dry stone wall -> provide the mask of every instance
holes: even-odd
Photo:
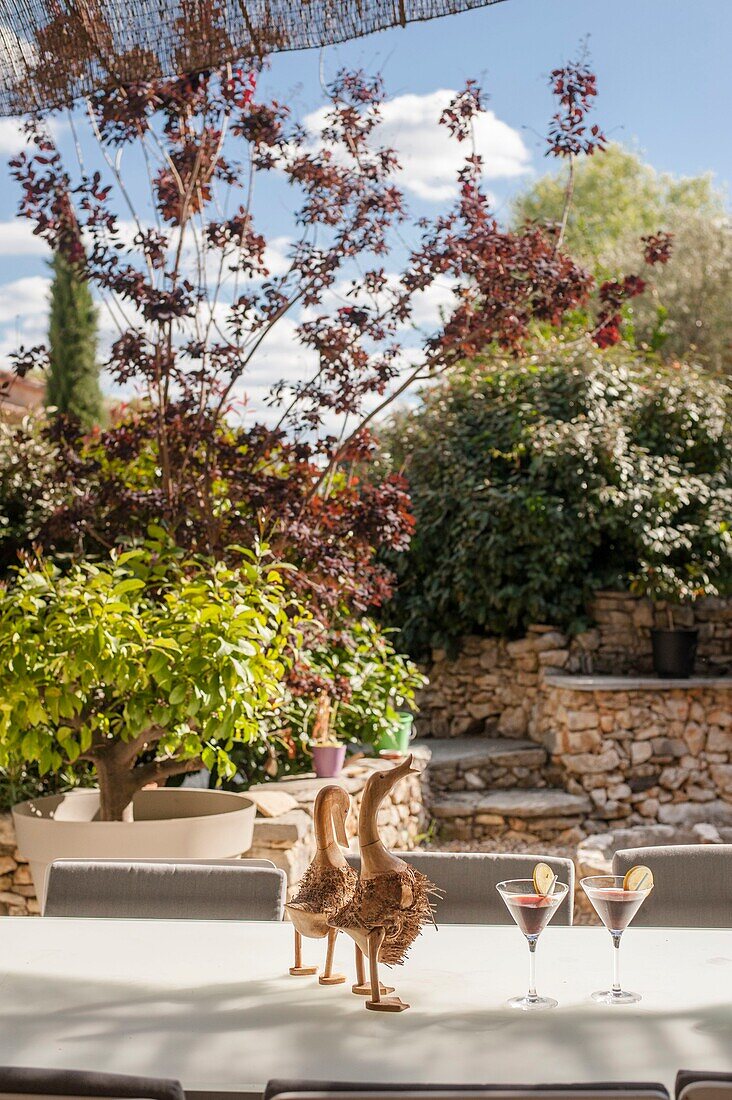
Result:
[[[445,758],[446,746],[455,745],[433,779],[431,808],[443,837],[464,841],[531,842],[540,839],[565,842],[618,825],[732,826],[732,600],[707,599],[675,612],[676,625],[699,628],[698,675],[694,680],[661,682],[651,676],[651,628],[667,626],[665,608],[624,593],[598,592],[592,607],[593,627],[571,638],[549,625],[533,625],[521,639],[466,637],[456,660],[437,649],[427,670],[430,680],[419,701],[418,733]],[[511,739],[514,759],[476,761],[475,743],[494,744],[494,751]],[[547,752],[544,761],[531,757],[526,748],[538,744]]]
[[[654,605],[646,599],[619,592],[599,592],[588,610],[594,626],[571,638],[549,625],[530,626],[525,638],[512,641],[501,638],[466,637],[462,642],[458,659],[450,659],[444,650],[435,650],[427,670],[431,682],[421,695],[417,728],[420,736],[445,738],[473,734],[513,737],[531,736],[544,675],[561,672],[612,675],[641,674],[651,672],[651,627],[664,627],[668,621],[665,604]],[[732,600],[707,598],[690,607],[673,609],[678,626],[697,626],[699,633],[697,670],[701,676],[732,675]]]
[[[27,862],[17,849],[11,814],[0,814],[0,915],[20,916],[38,914],[40,911]]]
[[[659,823],[676,826],[690,826],[703,822],[713,825],[732,825],[732,679],[692,680],[682,687],[658,687],[653,678],[628,679],[560,676],[546,681],[536,732],[550,754],[551,763],[563,774],[566,791],[591,798],[593,819],[610,825]]]

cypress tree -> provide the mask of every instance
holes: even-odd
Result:
[[[104,406],[99,381],[99,369],[96,359],[97,317],[88,283],[78,275],[62,255],[56,254],[51,264],[53,271],[49,328],[50,368],[45,402],[62,413],[76,417],[85,429],[104,421]]]

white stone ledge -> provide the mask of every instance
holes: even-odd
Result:
[[[722,677],[693,677],[686,679],[661,678],[653,676],[622,676],[551,674],[546,676],[544,682],[545,686],[561,689],[587,692],[604,691],[655,691],[713,689],[718,690],[732,690],[732,676]]]

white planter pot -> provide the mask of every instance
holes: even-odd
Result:
[[[28,860],[41,910],[44,906],[48,865],[57,858],[107,859],[144,858],[206,859],[239,857],[251,847],[256,805],[245,796],[231,792],[185,788],[162,788],[139,791],[133,799],[134,820],[130,822],[105,822],[96,820],[99,809],[99,792],[95,789],[79,789],[66,794],[43,797],[20,803],[12,810],[19,852]]]

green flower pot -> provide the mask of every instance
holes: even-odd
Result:
[[[383,751],[398,752],[404,755],[408,754],[411,737],[414,717],[411,713],[404,712],[399,715],[398,722],[393,725],[391,729],[382,732],[374,743],[374,748],[377,753]]]

